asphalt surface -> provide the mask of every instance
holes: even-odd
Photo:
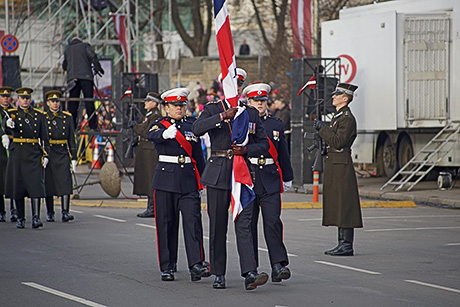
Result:
[[[0,223],[0,306],[288,306],[459,306],[460,296],[460,211],[455,209],[455,200],[460,198],[458,185],[447,191],[439,191],[435,182],[424,182],[411,192],[383,192],[379,190],[384,181],[382,178],[359,178],[359,184],[363,207],[364,228],[355,231],[355,257],[333,257],[324,255],[323,251],[336,246],[337,232],[336,227],[322,227],[320,204],[312,203],[312,195],[304,192],[287,192],[283,194],[284,240],[289,253],[292,276],[289,280],[278,283],[269,282],[253,291],[244,291],[244,279],[240,276],[233,224],[229,220],[228,243],[227,289],[217,290],[212,288],[213,277],[204,278],[199,282],[191,282],[188,272],[182,236],[180,240],[178,269],[175,282],[162,282],[159,273],[154,219],[140,219],[135,216],[145,205],[145,200],[131,199],[132,186],[125,176],[122,181],[122,192],[117,199],[107,197],[98,184],[83,187],[79,200],[72,200],[71,212],[75,215],[75,221],[67,223],[60,222],[60,208],[56,206],[57,221],[53,223],[44,222],[44,228],[31,229],[30,204],[26,203],[27,220],[25,229],[17,229],[12,222]],[[259,227],[259,271],[271,272],[261,227]],[[203,209],[205,243],[208,248],[208,217]],[[86,178],[86,174],[78,174],[79,183]],[[46,212],[42,206],[42,219]]]

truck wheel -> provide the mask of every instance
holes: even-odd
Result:
[[[405,165],[414,155],[414,154],[410,138],[407,136],[403,136],[405,137],[402,137],[399,143],[398,150],[398,163],[401,167]]]
[[[396,150],[395,145],[391,143],[390,138],[386,138],[386,139],[383,146],[383,152],[382,156],[383,160],[383,165],[384,171],[386,176],[389,177],[393,176],[396,172],[398,168]]]

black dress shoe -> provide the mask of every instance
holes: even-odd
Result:
[[[36,229],[40,227],[43,227],[43,223],[41,222],[40,218],[36,217],[33,217],[32,226],[33,229]]]
[[[55,221],[54,214],[52,213],[47,213],[47,216],[46,221],[49,222],[53,222]]]
[[[6,222],[6,214],[4,213],[0,213],[0,222]]]
[[[73,220],[74,220],[74,216],[67,212],[63,212],[62,215],[62,219],[61,217],[62,222],[67,222]]]
[[[225,275],[216,275],[215,280],[213,284],[213,288],[218,289],[224,289],[226,288],[225,281]]]
[[[16,209],[12,209],[14,210],[11,210],[10,219],[11,222],[16,222],[18,219]]]
[[[16,227],[20,229],[24,229],[25,227],[25,219],[18,219],[17,222]]]
[[[137,214],[137,217],[144,218],[154,218],[155,216],[154,211],[147,209],[147,210],[141,213]]]
[[[210,276],[209,271],[207,267],[203,267],[201,263],[196,263],[190,268],[191,280],[192,281],[197,281],[201,280],[201,277],[208,277]]]
[[[161,280],[164,281],[174,281],[174,275],[172,271],[165,271],[161,273]]]
[[[328,251],[327,251],[324,253],[328,252],[327,255],[336,256],[353,256],[354,253],[352,244],[347,242],[345,242],[341,244],[336,248],[332,250]]]
[[[284,279],[288,279],[291,277],[291,273],[289,268],[286,266],[282,265],[279,263],[275,263],[273,266],[271,276],[272,282],[280,282]]]
[[[245,278],[245,289],[248,290],[253,290],[257,288],[257,286],[260,286],[265,284],[268,280],[268,274],[264,272],[260,273],[260,274],[256,272],[248,272]]]

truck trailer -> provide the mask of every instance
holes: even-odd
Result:
[[[324,21],[321,29],[322,57],[336,57],[340,59],[340,81],[358,85],[351,108],[357,120],[358,134],[352,153],[355,163],[375,164],[379,175],[394,177],[394,183],[401,179],[413,182],[417,176],[422,177],[434,171],[450,172],[455,175],[460,163],[459,129],[460,115],[460,0],[399,0],[341,9],[338,20]]]

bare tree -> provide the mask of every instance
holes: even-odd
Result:
[[[208,47],[211,34],[211,28],[213,19],[212,16],[212,11],[213,7],[212,0],[208,0],[200,1],[201,0],[181,1],[179,4],[177,0],[171,0],[171,9],[172,19],[178,32],[186,46],[190,48],[194,56],[204,56],[208,55]],[[186,8],[190,10],[192,18],[192,27],[193,35],[190,35],[185,28],[180,18],[179,7]],[[206,14],[206,18],[202,18],[202,11]],[[206,25],[202,24],[205,19]],[[201,3],[203,3],[203,7],[201,7]]]

